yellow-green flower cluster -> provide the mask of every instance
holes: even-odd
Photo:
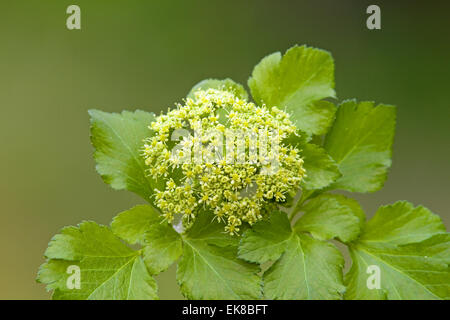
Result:
[[[241,224],[245,222],[252,224],[266,216],[275,204],[285,202],[287,194],[295,194],[305,173],[299,149],[282,144],[283,139],[296,132],[296,128],[289,119],[289,115],[276,107],[269,109],[264,106],[259,106],[240,98],[230,90],[207,89],[195,91],[194,98],[187,98],[184,104],[178,104],[175,109],[159,116],[151,125],[154,135],[146,140],[144,147],[144,156],[149,173],[153,178],[166,180],[165,190],[156,190],[156,204],[171,224],[176,216],[180,216],[185,229],[190,226],[199,212],[206,210],[214,212],[217,221],[226,223],[225,230],[232,235],[239,232]],[[236,143],[228,137],[233,135],[238,138]],[[245,160],[239,150],[245,150]],[[217,133],[224,133],[222,139]],[[172,141],[174,133],[177,141]]]

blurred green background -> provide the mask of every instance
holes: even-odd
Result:
[[[307,44],[332,51],[336,65],[336,90],[340,100],[353,97],[398,105],[398,120],[392,168],[384,189],[374,194],[357,196],[370,217],[379,205],[405,199],[426,206],[440,215],[449,227],[449,166],[450,19],[450,6],[444,1],[294,1],[111,1],[17,1],[0,0],[0,131],[1,135],[0,180],[1,211],[0,216],[0,299],[47,299],[50,295],[34,280],[48,242],[61,228],[87,219],[108,225],[114,215],[142,201],[131,193],[110,190],[95,172],[89,137],[88,109],[96,108],[108,111],[137,108],[158,112],[181,100],[195,83],[207,77],[230,78],[245,84],[254,65],[264,56],[275,51],[284,51],[294,44]],[[176,287],[175,268],[158,277],[161,298],[181,298]],[[374,3],[381,5],[382,31],[370,31],[365,27],[367,5]],[[66,27],[66,9],[71,3],[81,6],[82,30],[69,31]]]

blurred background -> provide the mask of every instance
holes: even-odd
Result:
[[[73,0],[44,1],[0,0],[0,201],[0,299],[46,299],[50,297],[43,285],[35,283],[35,276],[50,238],[64,226],[90,219],[108,225],[114,215],[142,201],[131,193],[111,190],[95,172],[89,136],[88,108],[96,108],[111,112],[137,108],[159,113],[183,98],[194,84],[205,78],[230,78],[245,84],[254,66],[264,56],[275,51],[283,51],[295,44],[306,44],[332,51],[336,66],[336,89],[339,100],[355,98],[398,105],[398,120],[392,167],[385,188],[374,194],[356,196],[370,218],[378,206],[402,199],[426,206],[442,217],[446,226],[450,226],[449,201],[449,150],[450,3],[442,1],[369,1],[358,0],[262,1],[148,1],[126,0],[119,1]],[[182,298],[177,289],[174,267],[158,277],[161,299]],[[381,6],[382,30],[372,32],[366,28],[366,8],[370,3]],[[66,29],[66,9],[71,3],[81,6],[81,30]]]

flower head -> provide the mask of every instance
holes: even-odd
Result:
[[[225,231],[231,234],[237,234],[243,222],[252,224],[266,217],[274,206],[285,201],[287,195],[295,193],[305,173],[300,151],[294,147],[283,144],[283,139],[296,132],[296,128],[289,119],[289,115],[276,107],[269,108],[258,106],[239,97],[231,91],[214,89],[196,90],[193,98],[187,98],[184,104],[178,104],[175,109],[159,116],[151,125],[154,135],[146,140],[143,150],[146,164],[149,168],[149,174],[156,179],[166,177],[165,190],[156,190],[156,204],[169,222],[173,222],[175,216],[180,215],[185,228],[189,227],[201,210],[209,210],[213,212],[217,221],[225,223]]]

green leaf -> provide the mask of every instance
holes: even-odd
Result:
[[[380,208],[372,220],[368,222],[359,240],[351,244],[350,251],[353,263],[349,272],[346,276],[346,283],[348,287],[345,299],[446,299],[450,298],[450,235],[445,233],[445,229],[439,218],[423,207],[414,208],[408,202],[399,202],[393,205]],[[379,269],[380,288],[370,288],[369,269],[370,265]]]
[[[66,287],[67,280],[68,276],[67,271],[70,266],[74,265],[74,261],[56,260],[49,260],[40,266],[37,277],[36,281],[47,285],[46,287],[47,291],[55,290]]]
[[[62,229],[60,234],[55,235],[51,240],[45,253],[45,257],[51,259],[60,259],[74,261],[83,259],[84,257],[107,256],[116,256],[120,257],[133,255],[134,251],[120,241],[111,231],[108,227],[99,225],[94,222],[82,222],[78,227],[69,226]]]
[[[212,300],[221,299],[258,299],[261,295],[260,278],[256,275],[259,271],[259,267],[236,258],[238,241],[236,237],[230,236],[222,232],[218,232],[217,225],[222,229],[223,225],[215,222],[211,222],[212,216],[204,214],[204,218],[199,216],[194,225],[183,237],[183,255],[178,264],[177,273],[177,280],[180,286],[182,293],[189,299],[208,299]]]
[[[130,209],[120,213],[114,218],[111,224],[111,228],[114,234],[131,244],[139,243],[143,243],[144,234],[150,227],[154,223],[161,223],[161,218],[160,213],[154,208],[148,205],[138,205]]]
[[[124,111],[120,114],[114,113],[108,113],[96,110],[88,110],[91,117],[91,141],[95,149],[94,157],[97,163],[96,168],[99,173],[102,177],[105,183],[110,184],[113,189],[120,190],[126,189],[133,192],[141,196],[148,201],[155,188],[161,188],[163,182],[161,179],[157,182],[150,178],[146,173],[147,169],[141,154],[144,143],[144,139],[150,137],[153,133],[148,127],[155,119],[154,114],[138,110],[134,112]]]
[[[413,243],[405,245],[402,245],[405,250],[419,250],[426,248],[428,256],[438,260],[447,264],[447,266],[450,262],[450,233],[438,233],[429,238],[418,243]]]
[[[202,211],[196,218],[195,223],[190,227],[185,235],[184,239],[188,238],[192,239],[201,240],[210,244],[221,247],[232,246],[237,246],[239,241],[237,237],[225,233],[223,229],[224,225],[214,220],[214,215],[207,211]]]
[[[351,268],[345,276],[345,284],[347,288],[344,296],[345,300],[387,300],[387,295],[385,290],[380,288],[381,289],[372,288],[374,289],[369,289],[367,283],[370,282],[369,277],[373,271],[370,269],[373,264],[369,263],[360,257],[361,256],[354,250],[349,249],[352,262]],[[380,265],[376,264],[374,265],[378,267]],[[383,274],[379,275],[383,277]]]
[[[433,237],[423,242],[399,246],[390,246],[386,244],[377,246],[358,243],[352,246],[350,251],[353,262],[352,268],[345,279],[349,289],[345,299],[375,299],[408,300],[450,299],[450,288],[449,251],[445,253],[445,259],[433,257],[433,252],[444,247],[448,248],[450,244],[449,234],[442,234]],[[376,265],[380,270],[381,289],[369,289],[367,285],[368,278],[367,267]]]
[[[303,148],[301,154],[304,161],[304,167],[306,171],[306,176],[302,183],[302,187],[309,190],[320,189],[327,187],[339,178],[341,174],[336,163],[326,152],[323,148],[313,144],[306,144]]]
[[[257,222],[252,228],[247,230],[242,236],[239,248],[239,258],[243,259],[247,261],[261,264],[270,260],[274,261],[278,260],[281,255],[285,250],[292,233],[289,220],[285,212],[277,211],[270,214],[270,220]]]
[[[294,46],[287,51],[283,57],[279,51],[264,58],[255,67],[251,77],[248,82],[255,103],[284,108],[291,113],[298,128],[310,134],[324,134],[332,123],[336,109],[332,103],[318,101],[329,97],[335,97],[334,84],[334,64],[331,54],[323,50],[301,46]]]
[[[387,105],[378,105],[376,108],[373,102],[357,102],[353,100],[345,102],[339,106],[335,122],[328,134],[325,141],[325,148],[337,163],[342,176],[332,187],[355,192],[373,192],[379,190],[383,185],[386,179],[387,171],[391,164],[392,147],[395,128],[395,107]]]
[[[171,225],[165,222],[158,211],[154,208],[148,205],[138,205],[131,209],[123,212],[114,218],[111,227],[114,234],[132,244],[139,243],[144,246],[142,250],[144,262],[151,274],[158,274],[166,269],[174,262],[178,259],[182,252],[182,243],[180,235],[176,232]]]
[[[216,89],[221,90],[225,90],[233,93],[239,98],[243,100],[248,100],[248,94],[243,86],[239,84],[228,78],[223,80],[213,79],[207,79],[200,82],[193,87],[187,96],[189,98],[194,98],[194,93],[198,90]]]
[[[273,212],[269,221],[262,221],[257,223],[243,234],[239,249],[239,258],[262,264],[268,261],[276,261],[264,274],[264,294],[266,299],[341,299],[344,288],[342,278],[343,257],[333,245],[316,239],[291,229],[289,220],[284,212]],[[357,226],[359,220],[355,218]]]
[[[323,100],[319,100],[307,104],[299,108],[295,107],[295,102],[290,102],[289,105],[294,105],[293,109],[288,109],[293,115],[293,119],[297,126],[309,134],[320,135],[326,134],[328,130],[331,126],[335,118],[335,115],[337,108],[333,103]]]
[[[37,280],[48,285],[48,290],[54,290],[53,299],[105,299],[109,300],[144,299],[157,299],[157,288],[155,280],[149,274],[139,253],[134,251],[121,242],[107,227],[98,225],[93,222],[83,222],[77,227],[68,227],[63,229],[60,234],[55,236],[51,241],[45,255],[49,260],[41,266]],[[72,275],[68,267],[80,268],[80,288],[70,288],[68,284]]]
[[[367,224],[361,237],[361,241],[382,242],[387,242],[399,245],[422,241],[438,233],[446,232],[445,228],[440,217],[434,214],[428,209],[422,206],[414,208],[413,204],[406,201],[399,201],[394,204],[380,207],[372,219]]]
[[[306,133],[300,130],[296,130],[296,132],[290,135],[281,142],[284,144],[289,145],[296,148],[301,149],[311,140],[311,136],[310,136]]]
[[[301,208],[305,212],[296,223],[294,229],[298,231],[309,232],[316,238],[320,240],[329,240],[334,238],[338,238],[344,242],[354,241],[358,236],[360,232],[360,220],[359,216],[364,214],[357,201],[346,197],[342,195],[332,194],[324,194],[312,199]]]
[[[145,234],[145,246],[143,249],[143,254],[144,260],[151,274],[157,274],[165,270],[181,256],[182,252],[182,240],[180,235],[175,231],[171,225],[165,222],[155,222],[150,226]]]
[[[265,297],[269,299],[334,300],[341,299],[345,289],[342,282],[342,269],[344,264],[344,260],[341,254],[332,244],[314,239],[306,235],[302,234],[293,233],[288,242],[287,249],[280,259],[271,266],[264,274],[264,287]]]

